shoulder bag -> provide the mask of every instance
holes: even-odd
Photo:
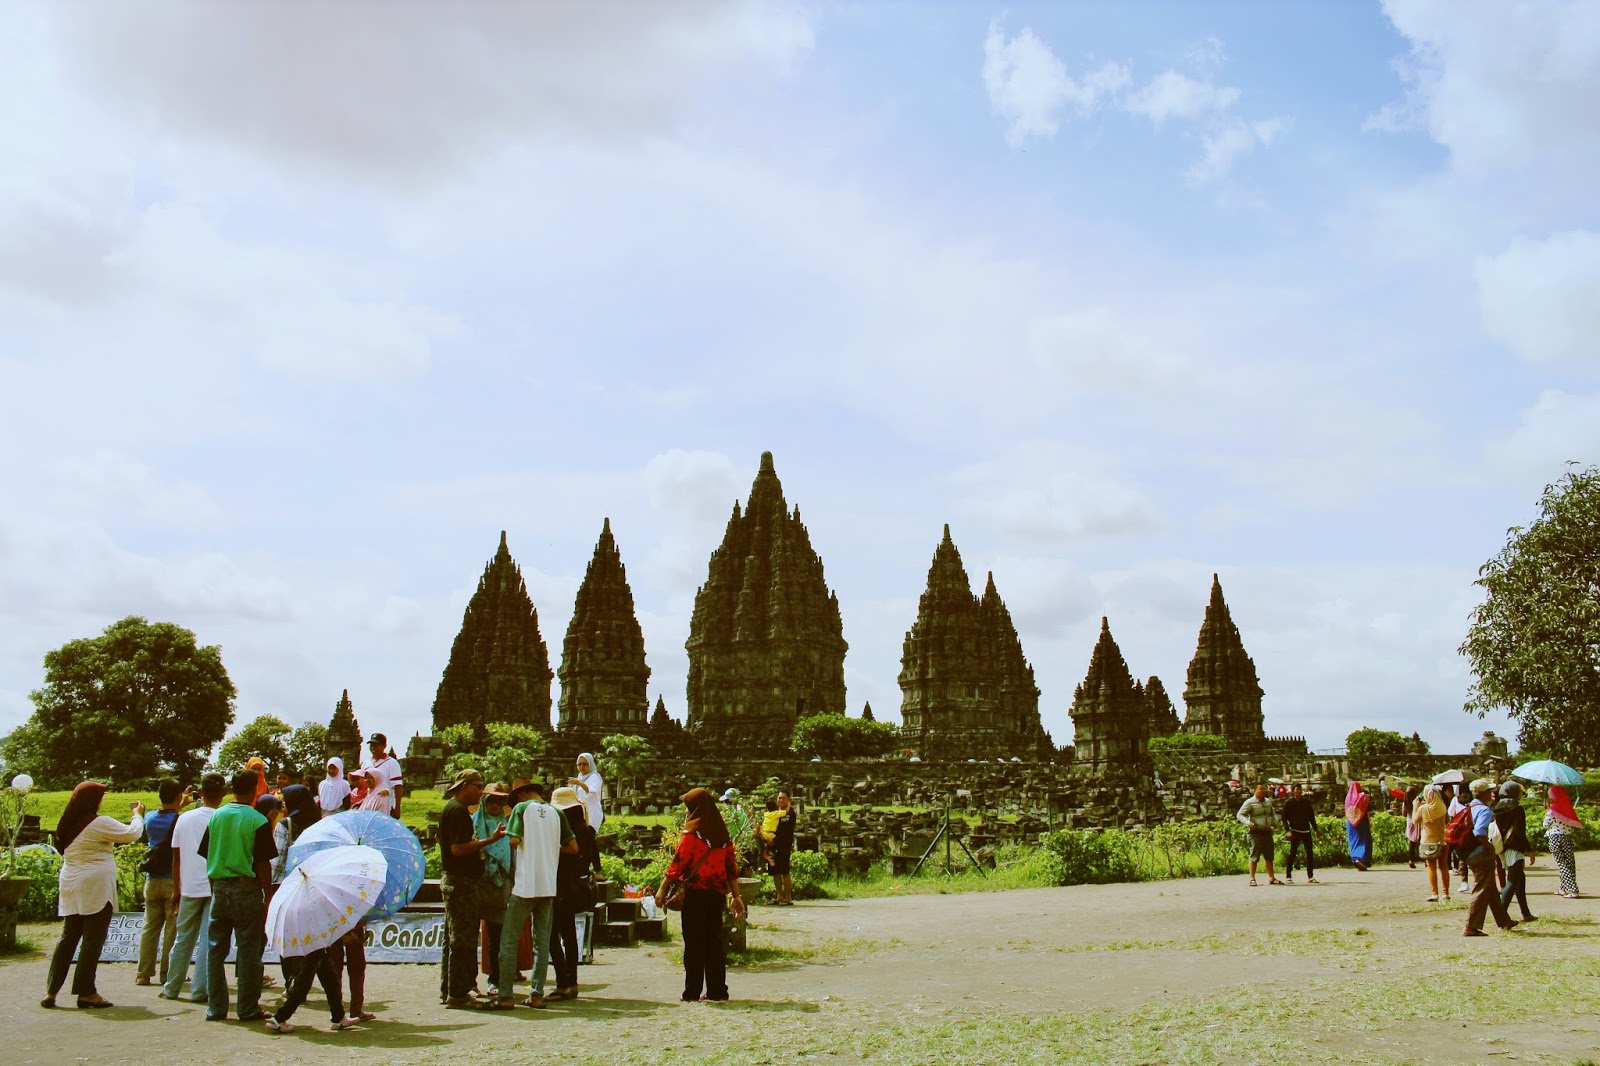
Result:
[[[667,910],[678,911],[682,908],[688,883],[700,866],[714,849],[709,848],[686,869],[683,877],[679,879],[665,879],[659,889],[656,897],[658,905]]]

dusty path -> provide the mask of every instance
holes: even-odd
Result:
[[[200,1008],[156,999],[154,988],[135,988],[131,964],[102,966],[100,987],[119,1007],[100,1012],[42,1011],[36,1006],[46,975],[42,957],[0,964],[0,1006],[9,1063],[214,1061],[223,1038],[230,1061],[290,1061],[339,1048],[358,1050],[357,1061],[432,1062],[504,1052],[516,1061],[562,1047],[562,1061],[690,1061],[719,1054],[760,1062],[764,1042],[777,1062],[792,1061],[785,1046],[842,1060],[929,1061],[902,1043],[882,1052],[851,1052],[852,1040],[874,1028],[1012,1018],[1019,1024],[1073,1014],[1150,1025],[1148,1012],[1182,1004],[1190,1013],[1170,1023],[1182,1028],[1212,1003],[1244,989],[1264,997],[1312,992],[1306,1025],[1285,1025],[1304,1052],[1359,1061],[1435,1062],[1576,1061],[1600,1046],[1600,1020],[1591,1014],[1561,1014],[1557,997],[1551,1018],[1486,1027],[1466,1002],[1440,995],[1431,1015],[1386,1027],[1382,1017],[1340,1025],[1341,998],[1354,982],[1399,990],[1440,970],[1559,957],[1558,974],[1593,984],[1600,962],[1600,901],[1556,899],[1553,870],[1542,864],[1529,875],[1532,906],[1549,918],[1513,935],[1463,940],[1460,913],[1424,905],[1425,877],[1403,867],[1327,872],[1324,884],[1249,888],[1242,878],[806,903],[789,909],[758,908],[751,937],[760,960],[733,972],[734,1003],[717,1007],[679,1004],[680,972],[670,947],[605,951],[581,972],[583,998],[546,1010],[484,1015],[444,1010],[437,1002],[437,971],[430,967],[378,966],[369,969],[368,1000],[381,1019],[352,1033],[328,1033],[318,993],[296,1019],[306,1026],[290,1036],[273,1036],[258,1025],[203,1024]],[[1160,1052],[1125,1058],[1103,1046],[1092,1061],[1168,1061]]]

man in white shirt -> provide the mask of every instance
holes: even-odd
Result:
[[[562,812],[546,802],[546,790],[541,784],[520,780],[513,784],[512,799],[520,800],[511,815],[507,827],[513,851],[511,887],[501,941],[500,982],[492,1009],[509,1009],[515,1006],[514,989],[519,931],[531,918],[531,937],[535,953],[530,994],[524,1005],[537,1008],[545,1007],[543,995],[547,969],[560,853],[578,854],[577,841]]]
[[[387,740],[385,734],[375,732],[368,738],[369,756],[363,763],[362,769],[377,768],[386,774],[392,795],[392,816],[398,819],[400,815],[400,808],[403,786],[400,763],[387,749]]]
[[[177,930],[160,998],[178,999],[192,958],[195,966],[190,998],[191,1002],[203,1003],[208,1001],[208,955],[211,891],[205,858],[198,854],[198,848],[212,816],[227,792],[227,781],[221,774],[211,773],[202,777],[200,797],[201,804],[179,816],[172,833],[174,902],[177,907]],[[196,956],[195,948],[197,943],[202,947]]]

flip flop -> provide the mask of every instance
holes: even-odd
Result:
[[[90,1001],[79,999],[76,1003],[77,1009],[104,1009],[113,1007],[115,1004],[110,1001],[102,999],[95,1001]]]
[[[515,999],[504,999],[502,1000],[488,1000],[480,1004],[477,1009],[483,1011],[513,1011],[516,1007]]]

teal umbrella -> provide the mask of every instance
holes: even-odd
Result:
[[[1512,772],[1513,776],[1540,783],[1569,787],[1585,785],[1585,779],[1582,773],[1562,763],[1552,760],[1536,760],[1521,765]]]

